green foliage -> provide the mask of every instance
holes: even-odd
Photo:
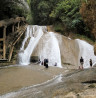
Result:
[[[55,20],[59,20],[64,24],[68,27],[67,28],[73,29],[76,28],[76,25],[79,24],[82,20],[81,16],[79,12],[80,2],[80,0],[64,0],[59,3],[57,5],[50,15],[50,17],[55,18]]]
[[[84,23],[79,11],[80,11],[81,1],[84,2],[88,3],[87,0],[24,0],[25,2],[24,4],[23,0],[1,0],[0,3],[0,15],[1,13],[0,19],[10,18],[12,17],[21,16],[25,16],[28,23],[30,24],[34,24],[45,25],[54,24],[54,29],[57,31],[62,33],[63,35],[64,33],[64,31],[70,32],[74,32],[78,33],[82,35],[82,34],[93,38],[91,35],[89,30]],[[29,6],[29,9],[27,9],[26,4],[25,5],[26,1]]]
[[[0,19],[2,19],[14,17],[19,16],[23,16],[27,17],[28,12],[29,12],[26,6],[25,4],[24,6],[24,2],[21,0],[1,0],[0,3],[0,15],[1,13]]]
[[[28,5],[30,6],[30,4],[31,0],[27,0]]]
[[[63,30],[63,25],[59,23],[55,23],[54,25],[54,29],[56,32],[60,32],[63,33],[64,29]]]
[[[31,0],[30,4],[31,6],[32,14],[34,22],[34,24],[42,24],[40,25],[48,24],[52,23],[52,21],[50,17],[49,16],[54,7],[54,5],[56,5],[58,1],[59,0],[47,0],[49,1],[45,0]]]
[[[90,37],[90,33],[88,29],[84,23],[80,13],[79,10],[80,12],[81,1],[88,2],[85,0],[47,0],[49,1],[45,0],[31,0],[30,3],[32,13],[33,21],[34,19],[34,24],[35,24],[43,25],[54,24],[54,29],[57,31],[62,33],[63,35],[65,30],[64,30],[65,28],[67,32],[75,32],[80,34],[85,35],[89,37]]]
[[[33,25],[33,20],[31,12],[27,14],[26,19],[27,23],[31,25],[32,23]]]
[[[40,13],[38,13],[39,16],[41,20],[40,23],[43,24],[47,24],[45,23],[49,20],[46,19],[48,19],[49,11],[50,8],[48,2],[46,1],[41,1],[38,5],[38,7],[37,8]]]

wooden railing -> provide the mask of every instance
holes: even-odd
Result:
[[[20,38],[25,31],[26,29],[26,25],[25,27],[26,21],[24,17],[18,17],[16,18],[14,20],[14,18],[2,20],[0,22],[0,28],[2,28],[1,33],[0,31],[0,35],[2,35],[2,37],[0,37],[0,43],[3,44],[0,48],[0,59],[4,60],[8,59],[10,62],[11,59],[14,47],[14,46]],[[9,27],[11,24],[12,28],[12,33],[14,33],[18,31],[18,34],[16,35],[18,35],[14,40],[10,47],[10,50],[8,58],[6,58],[6,46],[7,48],[6,43],[6,37],[8,36],[6,36],[8,32],[7,29],[8,25]],[[24,26],[24,28],[21,28],[21,26]]]

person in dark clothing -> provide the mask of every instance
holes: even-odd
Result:
[[[90,59],[90,67],[92,67],[92,59]]]
[[[79,67],[79,69],[83,69],[84,60],[81,56],[80,60],[80,64],[81,64]]]
[[[58,66],[57,65],[56,61],[54,66]]]
[[[47,69],[48,67],[48,59],[44,59],[44,65]]]
[[[44,59],[44,66],[46,66],[46,59]]]
[[[46,59],[46,68],[48,68],[48,59]]]

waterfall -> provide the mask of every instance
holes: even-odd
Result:
[[[22,46],[21,46],[19,54],[18,53],[19,63],[21,65],[26,65],[30,64],[30,60],[31,56],[37,56],[39,57],[41,62],[45,60],[43,59],[48,59],[49,61],[48,65],[51,66],[55,66],[53,65],[57,64],[57,67],[62,67],[61,64],[61,57],[59,44],[55,33],[53,32],[47,32],[46,26],[41,26],[33,25],[35,26],[28,25],[25,35],[25,37],[22,43]],[[96,56],[94,54],[93,46],[84,41],[77,39],[75,40],[78,46],[79,46],[79,50],[77,50],[79,54],[78,55],[77,60],[78,58],[78,65],[80,65],[80,61],[81,55],[84,59],[84,68],[86,68],[90,67],[90,63],[89,62],[91,58],[93,63],[95,63],[96,61]],[[68,60],[68,55],[64,54],[63,54],[65,58],[66,61],[66,57]],[[65,49],[66,48],[67,50],[66,45],[63,47]],[[69,56],[72,55],[71,53]],[[74,47],[73,47],[74,49],[76,48]],[[72,53],[71,49],[70,50]],[[65,39],[64,41],[66,41]],[[71,44],[73,44],[72,42]],[[76,60],[75,61],[76,63]]]
[[[37,53],[36,51],[38,57],[39,57],[41,61],[44,61],[45,58],[49,60],[49,66],[55,66],[53,65],[57,64],[57,67],[62,67],[61,64],[61,59],[60,50],[57,38],[55,36],[54,32],[47,32],[46,27],[44,26],[35,26],[37,25],[33,26],[29,25],[27,28],[24,40],[23,39],[22,45],[20,49],[20,51],[18,55],[19,64],[23,65],[27,65],[30,64],[30,58],[32,54],[34,49],[36,50],[36,49],[35,49],[38,44],[41,45],[41,49],[38,50],[37,48],[37,51]],[[27,43],[29,39],[29,42],[26,48],[25,49],[26,41]],[[42,37],[44,41],[44,43],[42,40],[40,44],[40,38]],[[45,36],[44,38],[41,36]]]
[[[31,57],[31,55],[35,47],[36,47],[37,44],[38,44],[38,42],[43,34],[43,30],[42,30],[42,27],[39,26],[37,27],[37,26],[30,26],[30,25],[27,27],[27,31],[26,31],[25,39],[23,40],[22,46],[21,45],[20,52],[19,51],[18,58],[19,58],[19,64],[21,64],[21,65],[27,65],[30,64],[30,57]],[[24,49],[24,47],[27,40],[28,40],[28,38],[30,38],[28,45],[28,44],[26,49]],[[34,35],[35,32],[35,35]],[[35,35],[37,35],[35,36]],[[38,28],[38,29],[37,28]]]
[[[41,61],[43,61],[46,57],[49,61],[49,66],[54,66],[55,64],[56,63],[57,63],[57,67],[62,67],[61,64],[61,59],[60,50],[59,46],[58,41],[53,32],[48,32],[45,37],[45,41],[43,38],[44,42],[42,42],[42,50],[40,56]]]
[[[79,55],[78,62],[80,62],[81,55],[83,57],[84,61],[84,66],[83,64],[84,68],[89,68],[90,67],[90,63],[89,62],[91,58],[93,63],[93,65],[96,61],[96,56],[94,54],[94,50],[93,46],[82,40],[76,39],[77,42],[79,46]]]

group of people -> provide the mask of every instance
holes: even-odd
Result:
[[[44,65],[46,69],[47,67],[48,69],[48,64],[49,60],[45,58],[43,62],[42,60],[42,63],[39,58],[38,63],[39,65],[41,63],[41,65]],[[57,66],[57,63],[55,62],[54,66]]]
[[[47,69],[48,67],[48,59],[43,59],[45,60],[41,62],[39,58],[38,63],[39,64],[40,62],[42,66],[43,64]]]
[[[43,59],[45,60],[41,62],[39,58],[38,64],[39,63],[42,63],[40,64],[45,66],[45,68],[48,68],[48,61],[49,63],[48,59]],[[80,59],[80,62],[81,66],[80,64],[79,69],[83,69],[84,60],[82,56]],[[92,59],[90,59],[89,64],[90,62],[90,67],[92,67]],[[56,61],[54,66],[58,66],[57,65]]]
[[[82,56],[80,59],[80,62],[81,66],[80,64],[79,69],[83,69],[84,60]],[[89,64],[90,62],[90,67],[92,67],[92,59],[90,59]]]

